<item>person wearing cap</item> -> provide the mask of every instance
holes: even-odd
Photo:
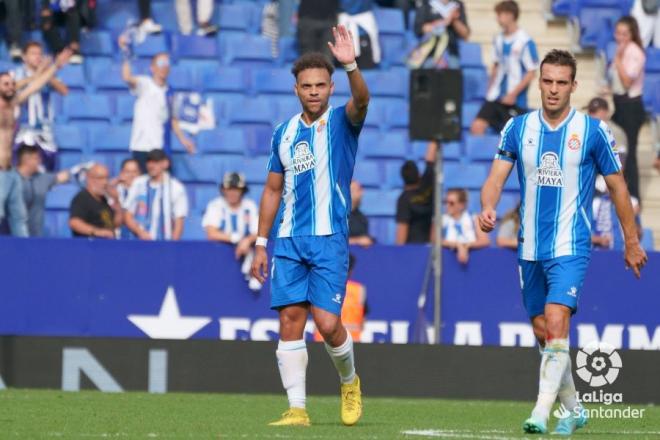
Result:
[[[206,232],[208,240],[229,243],[235,246],[235,254],[237,259],[242,260],[241,270],[249,284],[250,290],[259,291],[262,285],[258,280],[250,275],[250,269],[254,255],[253,248],[256,241],[258,228],[258,209],[256,203],[245,196],[248,190],[244,175],[234,172],[229,172],[224,175],[220,188],[221,195],[209,202],[202,220],[202,225]]]
[[[137,177],[131,185],[124,205],[126,226],[141,240],[180,240],[183,232],[185,218],[188,214],[188,201],[185,189],[182,183],[168,173],[170,162],[168,156],[160,149],[154,149],[148,153],[146,160],[147,174]]]

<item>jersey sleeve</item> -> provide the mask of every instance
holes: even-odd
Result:
[[[599,173],[605,176],[616,173],[621,171],[621,163],[617,151],[617,146],[611,131],[605,122],[601,121],[596,129],[595,138],[592,143],[592,155]]]
[[[218,228],[221,222],[222,214],[222,210],[220,204],[215,200],[210,201],[207,206],[206,210],[202,219],[202,227],[205,228],[210,226]]]
[[[136,81],[135,82],[135,86],[131,89],[131,93],[138,97],[142,94],[143,94],[147,86],[149,79],[147,76],[140,75],[135,77]]]
[[[504,160],[513,163],[517,160],[518,150],[514,128],[514,118],[511,118],[502,130],[500,140],[495,157],[496,160]]]
[[[250,235],[258,235],[258,209],[256,203],[250,199],[249,208],[249,229]]]
[[[173,206],[172,213],[174,218],[178,218],[187,217],[189,209],[188,204],[188,200],[185,188],[184,189],[183,185],[177,182],[178,184],[172,188],[176,188],[173,195]]]
[[[522,54],[521,61],[523,65],[527,71],[536,70],[538,67],[539,62],[539,58],[537,48],[535,43],[532,39],[528,39],[530,40],[526,43]]]
[[[271,150],[269,160],[267,166],[267,171],[276,173],[283,174],[284,170],[279,154],[279,149],[281,137],[284,130],[285,130],[286,124],[282,124],[277,127],[272,137],[271,142]]]
[[[123,209],[132,214],[135,215],[136,211],[137,201],[139,190],[135,180],[128,190],[126,198],[122,207]]]

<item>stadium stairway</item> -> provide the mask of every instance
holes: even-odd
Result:
[[[652,230],[656,249],[660,248],[660,176],[653,166],[655,155],[654,142],[660,142],[659,135],[653,133],[651,124],[647,122],[641,129],[638,144],[638,160],[640,171],[640,182],[642,205],[642,225]],[[540,58],[552,48],[571,50],[572,42],[567,21],[560,19],[547,21],[544,13],[545,9],[543,3],[538,0],[517,0],[521,8],[520,24],[533,38],[537,45]],[[466,3],[466,11],[471,31],[470,41],[481,44],[484,64],[489,68],[492,63],[492,38],[499,30],[493,10],[495,2],[491,0],[471,0]],[[578,61],[578,70],[577,75],[578,87],[573,97],[573,105],[579,109],[587,105],[588,101],[602,91],[601,74],[602,68],[592,50],[576,54]],[[537,87],[533,86],[529,90],[528,101],[531,107],[540,105],[540,94]]]

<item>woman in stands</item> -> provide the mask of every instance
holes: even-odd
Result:
[[[628,140],[628,154],[624,169],[625,176],[628,187],[632,196],[639,198],[639,179],[637,161],[637,142],[640,129],[645,119],[645,112],[641,97],[643,88],[645,63],[646,59],[641,40],[637,22],[633,17],[625,16],[618,20],[615,28],[616,52],[608,73],[615,109],[612,120],[622,127]]]

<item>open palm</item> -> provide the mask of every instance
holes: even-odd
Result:
[[[334,38],[334,44],[328,41],[328,45],[335,58],[342,64],[349,64],[355,61],[355,52],[352,34],[347,30],[345,26],[341,25],[337,27],[333,27],[332,31]]]

